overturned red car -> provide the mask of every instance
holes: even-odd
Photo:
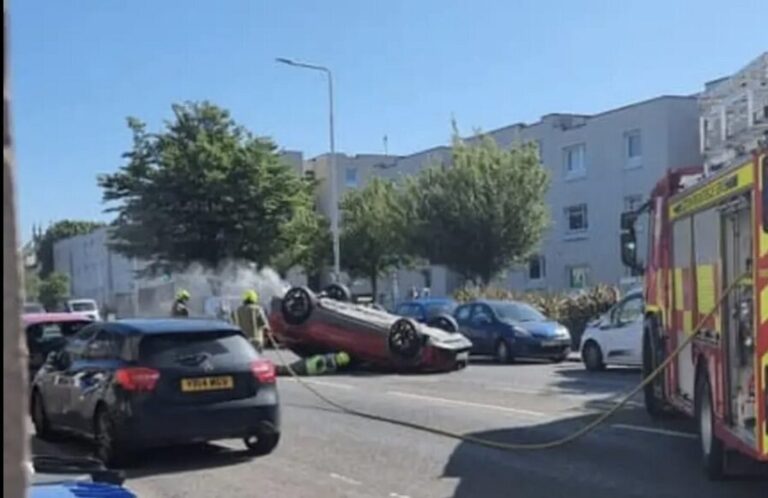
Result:
[[[471,342],[458,331],[458,325],[450,315],[438,315],[425,324],[368,306],[351,302],[349,291],[341,285],[334,284],[318,295],[304,287],[293,287],[281,298],[273,298],[269,319],[274,334],[279,342],[301,356],[342,351],[347,352],[355,362],[369,365],[373,367],[399,371],[448,371],[462,368],[467,365]]]

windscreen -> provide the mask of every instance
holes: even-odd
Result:
[[[521,322],[540,321],[544,321],[548,319],[536,309],[526,304],[520,303],[501,303],[493,306],[494,310],[499,318],[503,320],[512,320]]]
[[[226,360],[237,364],[249,362],[257,356],[256,352],[248,341],[241,335],[235,332],[204,332],[176,333],[149,335],[143,338],[140,344],[140,358],[142,362],[155,366],[176,366],[186,358],[193,359],[202,355],[213,359],[226,357]]]

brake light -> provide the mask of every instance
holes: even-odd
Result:
[[[251,363],[251,370],[253,375],[260,383],[267,384],[275,383],[276,377],[275,365],[270,360],[261,359]]]
[[[150,368],[135,367],[133,368],[123,368],[116,371],[115,378],[117,384],[127,391],[153,391],[161,374],[158,371]]]

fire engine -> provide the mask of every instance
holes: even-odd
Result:
[[[621,214],[621,253],[624,264],[644,274],[645,313],[643,347],[643,368],[646,375],[652,372],[692,334],[697,334],[655,381],[647,385],[644,394],[647,411],[656,418],[674,410],[696,418],[704,467],[710,478],[719,478],[726,472],[728,455],[736,451],[760,461],[768,461],[768,215],[765,210],[768,191],[763,185],[768,179],[767,149],[763,143],[748,159],[706,176],[700,166],[669,171],[655,186],[648,201],[638,211]],[[645,263],[638,262],[635,222],[646,214],[648,231],[648,254]]]

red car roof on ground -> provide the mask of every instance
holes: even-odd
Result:
[[[74,313],[60,313],[38,313],[22,314],[22,321],[25,326],[41,323],[58,322],[92,321],[94,321],[91,318],[84,314]]]

